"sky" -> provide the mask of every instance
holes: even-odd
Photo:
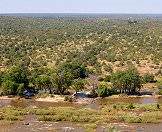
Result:
[[[150,14],[162,14],[162,0],[0,0],[0,13],[123,13]]]

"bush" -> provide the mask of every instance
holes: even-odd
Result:
[[[24,68],[20,66],[12,66],[10,69],[5,72],[4,73],[2,80],[2,82],[3,94],[8,95],[21,95],[23,94],[23,90],[26,88],[28,88],[29,80],[28,82],[27,74],[27,70]]]
[[[111,79],[111,83],[113,84],[113,88],[117,90],[121,93],[135,94],[136,93],[140,90],[142,82],[141,84],[141,78],[138,72],[136,71],[138,70],[133,69],[129,69],[125,71],[119,71],[115,73],[113,73]]]
[[[83,89],[83,85],[84,85],[82,81],[80,80],[83,79],[87,76],[87,72],[85,66],[80,64],[81,63],[73,62],[66,62],[64,63],[58,67],[58,68],[55,72],[52,77],[53,77],[52,83],[53,87],[55,87],[57,93],[60,94],[65,94],[65,93],[72,84],[76,87],[74,87],[77,92],[79,88],[79,90],[82,89]],[[75,82],[73,81],[78,80]]]
[[[99,87],[97,90],[98,96],[101,97],[105,97],[109,94],[107,93],[108,91],[107,87]]]
[[[143,83],[151,83],[155,82],[154,77],[154,75],[150,74],[146,74],[141,78],[143,79]]]
[[[21,85],[20,83],[17,89],[17,95],[22,96],[23,96],[23,95],[25,88],[23,82]]]
[[[3,74],[0,70],[0,86],[1,86]]]
[[[15,95],[17,90],[18,84],[12,81],[8,80],[6,80],[6,81],[2,83],[3,94],[6,95]]]
[[[70,73],[73,79],[83,78],[87,77],[87,71],[84,65],[83,65],[78,62],[67,62],[63,63],[63,64],[59,66],[58,71],[59,72],[61,72]]]
[[[110,88],[104,84],[99,84],[97,91],[98,96],[101,97],[112,96],[110,95],[116,94],[116,91],[114,89]]]
[[[75,91],[76,93],[84,89],[84,84],[85,86],[84,80],[80,79],[78,79],[74,80],[74,82],[72,83],[72,87]]]

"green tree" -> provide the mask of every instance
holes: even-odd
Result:
[[[48,90],[51,95],[52,91],[52,84],[51,77],[47,75],[38,75],[34,80],[33,85],[34,83],[34,85],[37,90],[45,90],[47,92]]]
[[[146,74],[142,77],[143,83],[151,83],[155,82],[154,75],[150,74],[146,73],[148,74]]]
[[[29,83],[27,76],[27,69],[22,68],[24,67],[16,66],[12,66],[11,68],[4,73],[4,76],[2,81],[5,82],[6,80],[10,80],[11,81],[19,84],[24,83],[24,86],[27,87]]]
[[[23,90],[26,88],[27,90],[29,82],[27,76],[27,69],[22,68],[24,67],[18,66],[12,66],[10,69],[5,72],[3,77],[2,79],[2,83],[3,93],[9,95],[9,94],[16,95],[20,95],[20,94],[22,95],[23,94]]]
[[[58,68],[53,75],[53,86],[56,92],[60,94],[64,94],[64,93],[72,84],[72,82],[76,79],[82,78],[80,79],[82,79],[86,77],[87,76],[87,72],[85,66],[79,63],[75,62],[66,62],[62,64],[58,66]]]
[[[103,83],[103,82],[99,84],[97,89],[97,93],[99,97],[103,97],[110,96],[117,93],[114,88],[113,90],[111,87],[111,86],[106,83]]]
[[[17,94],[16,91],[17,93],[18,84],[12,81],[8,80],[7,80],[3,82],[2,81],[2,86],[3,94],[6,95],[16,95]]]
[[[2,83],[3,74],[0,70],[0,87]]]
[[[84,89],[85,87],[85,81],[81,79],[77,79],[73,81],[72,87],[76,92],[76,93]]]
[[[52,83],[56,93],[60,94],[64,94],[67,89],[71,86],[73,79],[73,77],[71,73],[69,72],[61,71],[63,72],[58,71],[54,74],[53,75],[53,79]]]
[[[112,74],[111,81],[113,85],[113,87],[119,91],[121,93],[126,93],[133,94],[139,91],[141,87],[141,78],[138,72],[134,69],[129,69],[125,71],[119,71],[115,73]]]
[[[16,91],[17,95],[22,96],[23,96],[24,90],[25,90],[24,83],[20,84],[19,85],[17,88],[17,93]]]
[[[162,90],[162,76],[159,80],[158,78],[157,85],[160,90],[161,88]]]
[[[61,72],[67,72],[65,73],[69,72],[73,78],[74,79],[83,78],[87,77],[87,71],[84,65],[83,65],[78,62],[67,62],[63,63],[63,64],[59,66],[58,71]]]

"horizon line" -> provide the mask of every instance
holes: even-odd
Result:
[[[162,13],[124,13],[126,12],[122,13],[118,13],[118,12],[115,13],[111,12],[113,13],[109,12],[10,12],[2,13],[4,12],[1,13],[0,11],[0,14],[132,14],[133,15],[134,14],[139,15],[137,14],[141,15],[139,14],[146,15],[153,15],[151,14],[155,15],[154,14],[158,15],[162,15]]]

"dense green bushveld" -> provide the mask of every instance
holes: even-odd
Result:
[[[6,71],[4,73],[2,76],[2,82],[1,86],[2,84],[3,94],[11,95],[10,94],[14,95],[19,94],[17,95],[22,95],[24,90],[24,89],[28,87],[29,81],[27,77],[27,69],[24,68],[20,66],[14,66],[12,67]]]
[[[84,89],[85,87],[85,81],[81,79],[78,79],[74,80],[74,81],[72,85],[72,87],[76,92],[76,93]]]
[[[125,71],[118,71],[112,74],[111,79],[112,85],[113,83],[113,88],[117,90],[121,93],[125,93],[132,94],[136,93],[140,90],[142,82],[141,83],[141,78],[138,72],[136,71],[138,70],[133,69],[129,69]]]
[[[105,97],[110,96],[114,94],[117,94],[117,91],[109,86],[105,83],[100,83],[97,89],[97,93],[99,97]]]
[[[0,16],[0,65],[3,67],[8,67],[21,62],[25,65],[31,68],[35,68],[43,66],[51,66],[51,64],[56,66],[65,61],[70,61],[76,60],[81,62],[88,66],[92,66],[98,74],[102,74],[101,68],[104,68],[104,70],[111,73],[112,69],[110,65],[106,66],[98,60],[105,60],[105,61],[113,63],[117,61],[121,61],[120,65],[130,65],[134,62],[139,65],[141,60],[146,60],[149,58],[158,66],[162,58],[162,45],[161,47],[162,39],[161,33],[162,31],[162,21],[154,19],[139,19],[135,23],[131,23],[126,19],[115,19],[102,16],[103,17],[92,17],[88,16],[82,17],[83,16],[73,17],[57,17],[53,18],[43,17],[36,18],[28,17],[14,17]]]
[[[160,69],[160,63],[162,60],[162,38],[161,34],[162,30],[162,23],[161,19],[147,19],[145,18],[136,20],[136,18],[132,18],[133,22],[124,18],[115,19],[104,16],[96,17],[89,16],[67,17],[55,17],[51,18],[47,17],[22,17],[0,16],[0,71],[3,71],[3,76],[0,72],[0,84],[5,94],[17,94],[22,95],[22,90],[33,87],[37,90],[43,90],[47,92],[63,94],[73,85],[74,87],[74,80],[76,81],[75,90],[82,89],[82,86],[78,79],[84,79],[88,75],[87,70],[94,74],[98,75],[100,74],[104,76],[112,74],[114,71],[114,67],[126,66],[127,67],[132,67],[133,65],[140,66],[142,60],[146,60],[154,64],[154,68]],[[130,92],[137,90],[131,87],[138,88],[137,83],[139,84],[137,75],[137,79],[135,83],[133,82],[136,86],[130,85],[131,89]],[[126,84],[128,79],[130,73],[125,74],[122,81]],[[152,81],[150,77],[145,76],[145,81]],[[104,81],[110,81],[111,76],[107,76]],[[18,68],[13,68],[15,64]],[[131,79],[134,79],[134,73],[133,75]],[[118,80],[119,75],[116,74]],[[129,91],[127,87],[125,91]]]
[[[72,85],[72,88],[76,91],[82,90],[83,89],[85,84],[84,83],[83,79],[88,76],[87,70],[83,64],[77,63],[65,62],[58,67],[54,69],[45,67],[41,67],[32,69],[27,68],[21,65],[15,66],[13,66],[4,72],[1,76],[0,81],[1,81],[0,85],[2,89],[2,94],[5,95],[23,95],[24,90],[27,90],[33,88],[37,91],[42,91],[49,92],[50,94],[54,93],[61,94],[65,94],[65,93]]]

